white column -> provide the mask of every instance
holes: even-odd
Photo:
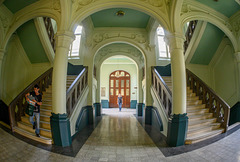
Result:
[[[52,90],[52,111],[56,114],[62,114],[66,113],[66,78],[67,72],[68,54],[70,45],[75,37],[73,32],[69,31],[58,31],[56,35],[56,41],[57,39],[56,46],[56,52],[54,62],[53,71]]]
[[[96,97],[96,102],[99,103],[101,102],[101,93],[100,95],[101,91],[100,78],[100,66],[96,66],[96,73],[97,87],[96,91],[97,95],[96,93],[97,99]]]
[[[142,69],[143,71],[143,69],[139,67],[138,72],[139,70],[138,75],[138,85],[137,90],[138,98],[137,101],[138,99],[137,103],[143,103],[143,94],[142,87],[143,73]]]
[[[183,49],[184,40],[184,36],[179,34],[178,34],[175,33],[168,36],[167,35],[168,43],[170,48],[171,60],[172,82],[172,88],[173,86],[172,93],[173,91],[172,98],[173,114],[182,114],[186,113],[186,73]]]
[[[5,52],[5,50],[1,49],[0,50],[0,81],[2,81],[2,69],[3,63],[3,59]],[[2,99],[2,88],[3,90],[2,84],[0,84],[0,99]]]

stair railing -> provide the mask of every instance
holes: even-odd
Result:
[[[9,112],[10,124],[12,131],[15,126],[17,126],[17,122],[20,121],[21,121],[21,116],[22,116],[26,115],[24,114],[27,104],[27,102],[25,98],[25,95],[33,90],[35,85],[38,84],[40,88],[40,92],[42,92],[46,90],[52,82],[52,74],[53,68],[51,68],[48,70],[36,79],[29,85],[17,96],[15,98],[10,104],[9,107]]]
[[[163,106],[166,114],[169,118],[172,112],[172,93],[171,91],[166,84],[160,75],[154,67],[152,67],[152,84],[153,88],[155,91],[158,97],[158,98]]]
[[[186,70],[187,80],[187,84],[199,98],[203,102],[201,103],[206,104],[206,108],[209,108],[209,112],[212,113],[215,118],[217,118],[217,122],[221,123],[221,127],[224,128],[224,132],[226,132],[228,127],[230,112],[230,106],[220,97],[209,87],[199,78],[197,76],[187,69]]]
[[[198,21],[196,20],[192,21],[189,22],[189,26],[188,27],[185,35],[186,39],[184,43],[184,53],[185,53],[187,49],[192,37],[196,27]]]
[[[88,69],[86,66],[77,77],[71,85],[67,91],[66,100],[67,98],[67,106],[66,104],[67,112],[68,116],[70,117],[74,110],[79,99],[82,95],[83,91],[84,91],[88,84]]]
[[[55,53],[56,47],[54,35],[54,32],[51,20],[51,18],[47,17],[43,17],[44,22],[49,38],[49,39],[51,43],[52,47]]]

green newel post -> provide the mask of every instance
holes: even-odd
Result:
[[[101,116],[101,114],[102,108],[101,103],[94,103],[93,106],[94,104],[95,112],[95,116]]]
[[[136,108],[137,117],[138,116],[143,116],[143,103],[137,103]]]
[[[70,126],[69,117],[68,119],[67,114],[58,114],[52,113],[52,116],[50,118],[51,129],[52,133],[52,137],[54,141],[55,146],[56,145],[65,147],[66,146],[70,146],[72,142],[71,134],[70,130]]]
[[[188,118],[187,113],[183,113],[185,114],[177,114],[179,115],[174,114],[170,119],[168,123],[167,143],[172,147],[180,146],[185,144],[185,141],[188,128]]]
[[[146,106],[145,111],[145,124],[153,125],[152,124],[152,108],[154,107],[150,106]]]

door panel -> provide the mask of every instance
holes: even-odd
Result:
[[[117,102],[117,98],[119,93],[121,93],[123,100],[123,108],[129,108],[130,106],[130,74],[124,71],[120,70],[119,71],[115,71],[110,74],[109,79],[109,107],[118,107]]]

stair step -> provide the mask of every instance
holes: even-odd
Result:
[[[202,100],[194,100],[192,101],[187,101],[187,106],[190,105],[195,105],[202,104]]]
[[[218,129],[206,132],[202,134],[197,134],[193,136],[189,137],[187,137],[186,141],[185,139],[185,144],[191,144],[199,142],[210,138],[220,134],[223,133],[224,129],[222,128],[220,128]]]
[[[219,123],[212,123],[208,125],[203,125],[196,127],[195,127],[188,129],[187,136],[188,137],[195,136],[193,135],[199,134],[203,134],[203,133],[218,129],[219,128],[221,124]]]
[[[40,121],[40,128],[42,128],[46,129],[51,130],[50,122]],[[29,120],[29,117],[25,116],[22,116],[21,119],[22,122],[27,124],[31,124]]]
[[[196,93],[187,93],[187,97],[192,97],[196,96]]]
[[[50,116],[40,114],[40,121],[49,122],[50,122]]]
[[[189,105],[187,106],[187,110],[192,110],[201,109],[205,109],[206,105],[204,104],[200,104],[198,105]]]
[[[190,97],[191,96],[187,97],[187,101],[192,101],[195,100],[193,101],[199,100],[199,96],[192,96]]]
[[[24,130],[18,127],[14,127],[14,132],[15,132],[19,134],[35,141],[46,144],[51,145],[53,142],[51,138],[47,138],[42,136],[38,137],[36,137],[35,133],[31,133]]]
[[[40,114],[43,115],[51,116],[52,114],[51,115],[52,110],[46,109],[41,108],[40,110]]]
[[[196,115],[200,114],[209,113],[209,109],[207,108],[203,109],[189,109],[191,110],[187,109],[187,114],[190,115]]]
[[[188,129],[190,129],[194,127],[200,127],[198,126],[208,125],[216,122],[217,120],[217,118],[208,118],[210,119],[198,120],[194,120],[196,121],[192,120],[193,121],[190,120],[189,119],[188,125]]]
[[[195,115],[188,115],[189,119],[189,121],[194,121],[199,120],[212,118],[213,117],[213,113],[203,113],[205,114]]]
[[[32,124],[28,124],[21,121],[19,122],[17,122],[18,127],[28,132],[35,134],[35,130],[32,128]],[[44,137],[51,138],[52,137],[51,130],[40,128],[40,135]]]

